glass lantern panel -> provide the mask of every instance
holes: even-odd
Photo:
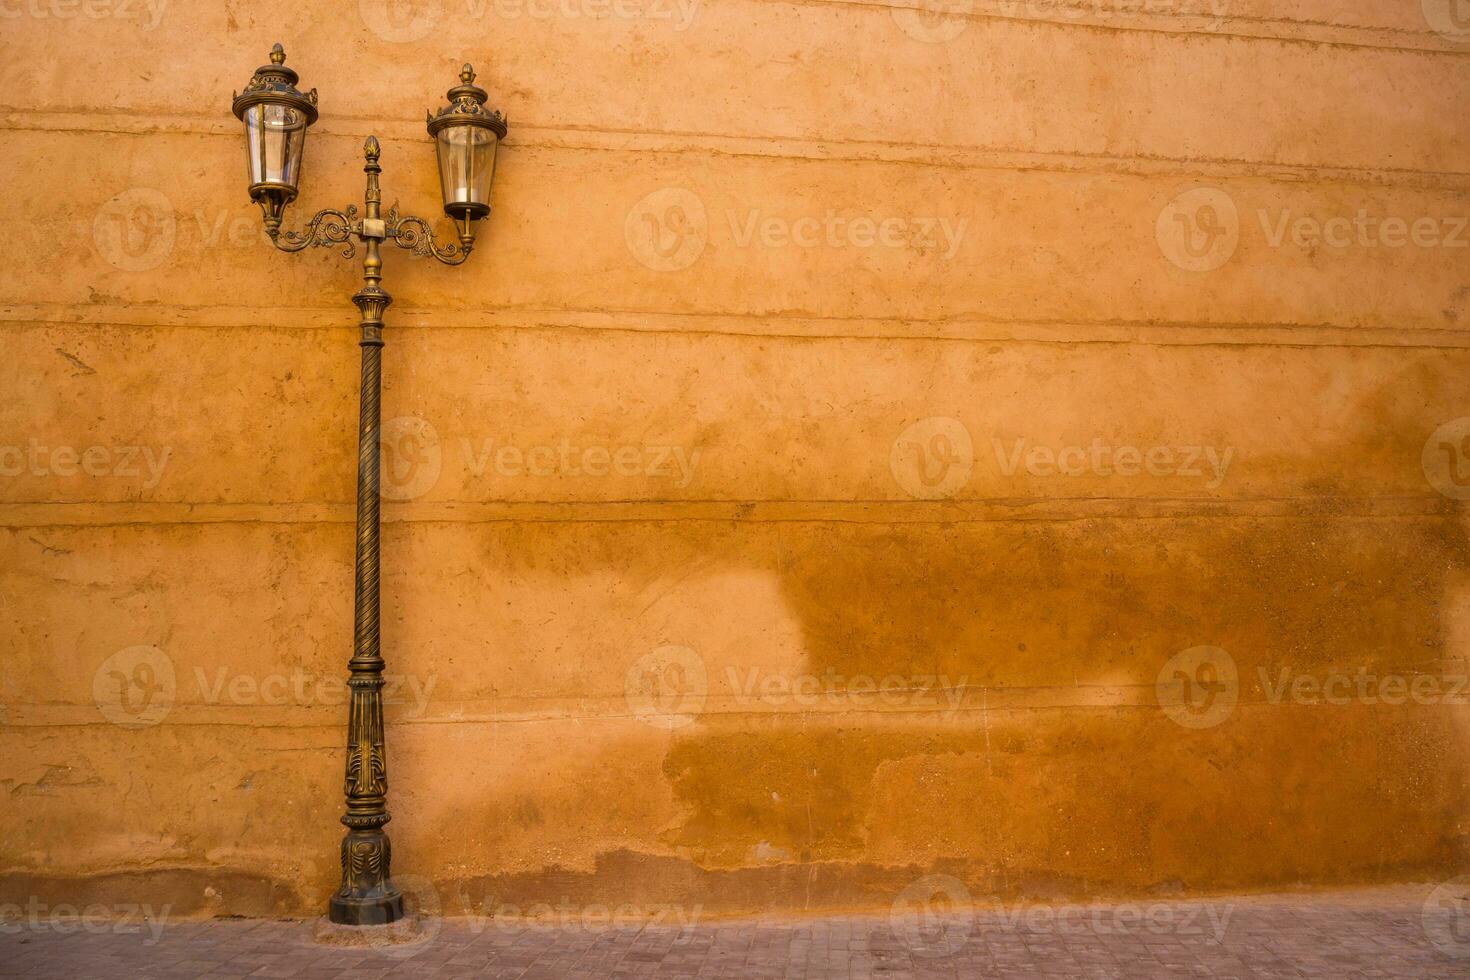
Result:
[[[444,205],[449,212],[455,204],[472,204],[488,206],[493,177],[498,139],[494,132],[487,128],[475,125],[446,126],[437,133],[437,149]]]
[[[284,184],[296,189],[299,183],[307,124],[305,114],[290,106],[262,102],[246,109],[243,117],[246,129],[247,163],[250,184],[269,183]]]

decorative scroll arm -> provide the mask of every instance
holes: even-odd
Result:
[[[458,244],[450,243],[441,245],[435,240],[432,229],[425,219],[411,215],[399,216],[396,206],[389,210],[386,216],[386,233],[388,241],[419,256],[432,256],[446,265],[457,265],[466,261],[473,247],[468,243]]]
[[[268,232],[275,247],[283,252],[297,252],[309,246],[322,247],[332,247],[342,244],[341,256],[352,259],[356,252],[356,244],[352,237],[361,231],[357,205],[349,205],[345,210],[325,209],[313,216],[303,231]]]

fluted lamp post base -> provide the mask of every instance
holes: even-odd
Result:
[[[360,899],[335,896],[331,899],[328,918],[331,922],[346,925],[383,925],[398,921],[404,917],[403,897],[395,891],[387,890],[383,895]]]
[[[351,828],[341,843],[343,882],[329,902],[328,919],[334,923],[348,925],[385,925],[404,918],[404,899],[390,879],[391,844],[386,834],[378,828]]]
[[[360,897],[345,897],[335,894],[330,901],[328,917],[331,922],[346,925],[384,925],[398,921],[404,917],[403,897],[390,884],[382,887],[379,894]]]

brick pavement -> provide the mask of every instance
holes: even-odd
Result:
[[[10,918],[0,930],[0,977],[354,977],[607,978],[876,978],[1067,977],[1334,978],[1470,977],[1470,903],[1424,887],[1324,895],[1164,901],[1079,906],[1013,906],[973,913],[867,915],[699,921],[694,924],[547,925],[458,918],[423,920],[407,941],[391,945],[382,931],[350,934],[359,945],[343,946],[341,934],[319,922],[295,920],[217,920],[150,923],[50,918],[62,908]]]

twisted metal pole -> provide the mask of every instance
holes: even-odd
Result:
[[[330,902],[329,917],[333,922],[357,925],[384,924],[403,917],[403,898],[390,880],[391,846],[383,827],[390,819],[386,809],[387,773],[382,701],[383,669],[379,635],[380,427],[381,363],[383,314],[392,299],[380,286],[382,261],[379,247],[387,232],[381,214],[379,147],[376,137],[368,137],[364,148],[366,181],[365,210],[360,236],[364,244],[363,287],[352,297],[361,314],[361,381],[356,529],[355,634],[354,651],[348,665],[350,698],[345,785],[346,810],[340,821],[348,828],[341,845],[342,884]]]

